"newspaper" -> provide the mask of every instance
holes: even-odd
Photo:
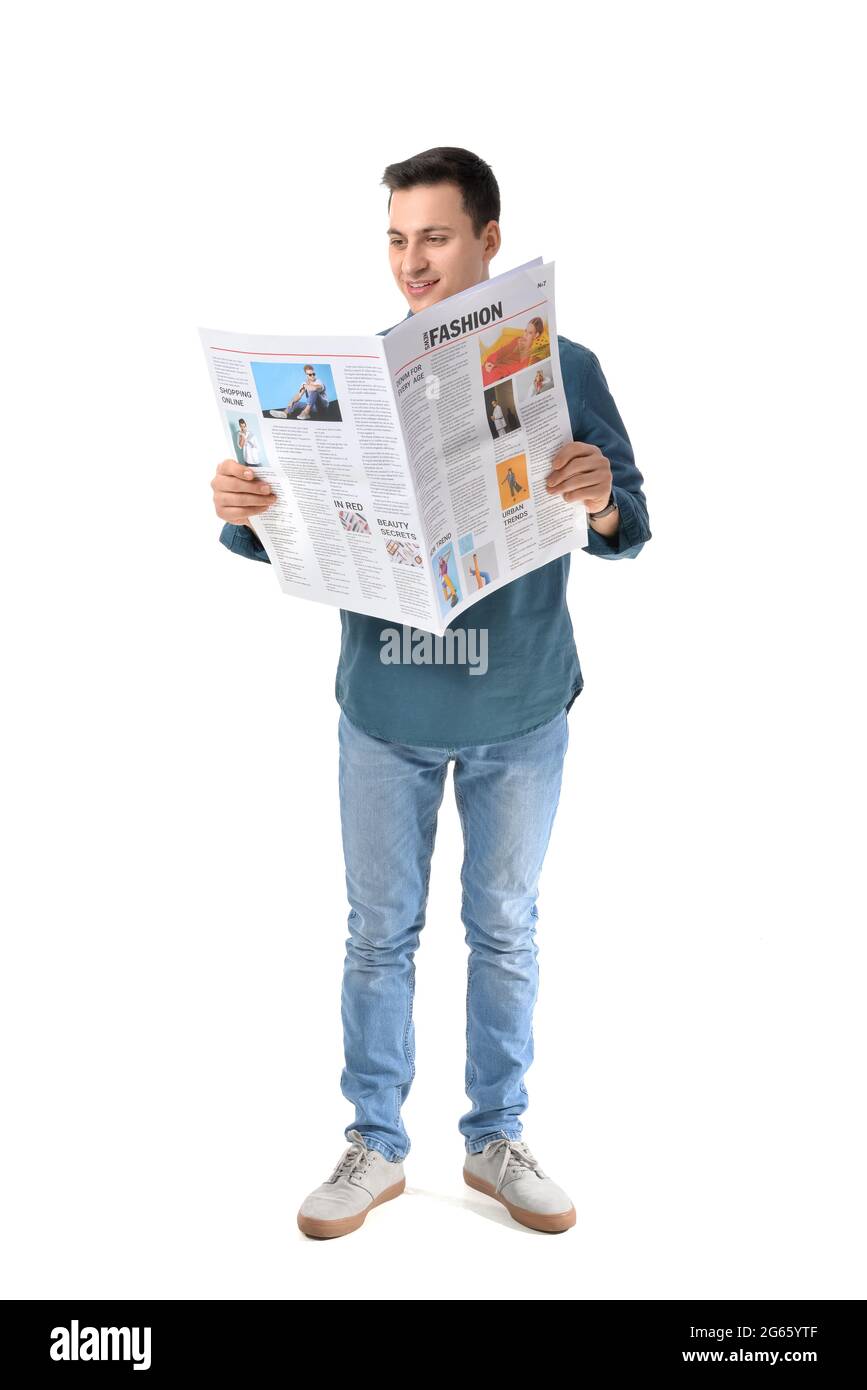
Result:
[[[554,265],[539,258],[408,316],[384,337],[265,337],[199,329],[218,401],[236,457],[270,483],[278,500],[251,520],[284,592],[443,635],[450,622],[492,591],[587,542],[586,509],[544,489],[552,458],[573,437],[561,375],[554,308]]]

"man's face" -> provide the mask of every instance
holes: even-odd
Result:
[[[489,264],[499,248],[501,239],[498,223],[491,220],[478,238],[474,235],[471,220],[462,208],[460,188],[450,182],[431,186],[422,185],[394,192],[391,201],[388,237],[391,268],[400,289],[413,311],[417,311],[490,278]]]

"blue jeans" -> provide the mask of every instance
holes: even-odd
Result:
[[[318,418],[326,414],[326,408],[321,399],[321,392],[316,392],[312,397],[298,402],[292,409],[288,411],[287,418],[291,419],[296,418],[310,405],[310,418]]]
[[[437,820],[449,762],[454,761],[454,789],[464,840],[462,916],[468,952],[465,1091],[472,1107],[457,1122],[468,1152],[477,1153],[494,1137],[520,1138],[529,1097],[523,1080],[534,1056],[532,1018],[538,991],[536,928],[538,883],[560,795],[563,760],[569,740],[566,710],[538,729],[505,742],[454,748],[401,745],[363,733],[341,712],[339,724],[339,775],[341,818],[349,912],[341,1001],[345,1059],[340,1091],[355,1106],[355,1118],[345,1131],[359,1129],[367,1144],[392,1159],[406,1157],[411,1144],[400,1114],[415,1075],[414,958],[425,916]]]

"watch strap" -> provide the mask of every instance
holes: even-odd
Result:
[[[617,504],[614,498],[613,487],[612,488],[608,503],[602,510],[592,513],[588,512],[588,517],[594,520],[605,516],[617,509]]]

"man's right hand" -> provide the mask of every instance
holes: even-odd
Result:
[[[250,516],[263,512],[278,499],[269,484],[261,480],[252,469],[232,459],[225,459],[218,464],[216,474],[211,483],[216,513],[222,520],[238,525],[246,524]]]

